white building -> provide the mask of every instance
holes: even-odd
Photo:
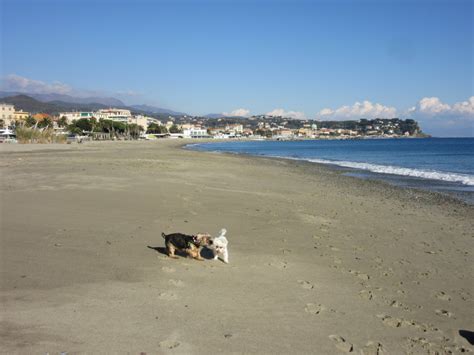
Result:
[[[95,117],[93,112],[63,112],[59,113],[59,118],[65,117],[67,121],[68,124],[72,123],[73,121],[78,120],[84,118],[89,119],[93,117]]]
[[[132,117],[130,110],[120,109],[114,108],[110,108],[108,109],[102,109],[95,112],[95,117],[98,119],[102,119],[116,121],[120,122],[127,123]]]
[[[0,103],[0,120],[3,120],[3,123],[6,128],[14,123],[15,115],[14,116],[15,110],[14,105],[9,104],[5,103]]]
[[[183,131],[183,137],[186,138],[205,138],[209,137],[209,136],[206,129],[198,128],[193,128],[195,127],[191,128],[185,129]]]

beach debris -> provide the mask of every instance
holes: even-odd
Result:
[[[310,314],[315,315],[317,315],[326,310],[326,307],[320,304],[317,305],[312,303],[308,303],[307,305],[306,303],[305,311]]]
[[[111,245],[112,243],[111,242],[107,240],[106,243],[106,244]]]
[[[334,343],[337,349],[343,352],[352,352],[353,350],[353,345],[345,340],[342,336],[336,335],[329,335],[329,337]]]
[[[63,245],[60,243],[55,243],[54,246],[56,247],[60,247]]]
[[[231,333],[227,333],[223,335],[225,336],[224,337],[227,339],[232,337],[233,335]]]

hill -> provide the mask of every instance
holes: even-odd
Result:
[[[186,115],[186,113],[174,111],[167,109],[144,104],[140,105],[132,105],[128,107],[132,108],[132,109],[144,112],[158,114],[166,114],[173,115],[177,116]]]
[[[109,107],[124,107],[125,105],[122,101],[112,97],[76,97],[68,95],[51,93],[52,94],[46,94],[26,93],[16,92],[0,91],[0,98],[4,98],[13,96],[24,95],[31,97],[41,102],[50,102],[54,103],[58,101],[65,103],[74,104],[98,104],[103,105]]]

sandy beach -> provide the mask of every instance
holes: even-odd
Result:
[[[244,353],[267,354],[351,353],[374,354],[436,354],[473,352],[474,312],[473,253],[474,207],[433,193],[401,189],[381,183],[344,176],[340,171],[310,163],[182,150],[183,139],[151,142],[112,142],[63,145],[1,145],[1,169],[1,308],[0,351],[5,354],[100,353],[112,352],[190,354]],[[212,260],[171,259],[163,253],[162,232],[216,233],[224,226],[228,231],[230,264]]]

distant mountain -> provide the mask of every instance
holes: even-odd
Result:
[[[31,97],[26,95],[22,95],[11,96],[0,98],[0,101],[14,105],[16,110],[21,110],[33,113],[41,112],[51,114],[56,114],[60,112],[75,111],[93,111],[104,108],[108,108],[109,106],[97,103],[85,104],[72,103],[59,101],[47,102],[42,102]]]
[[[247,117],[241,116],[227,116],[221,113],[212,113],[204,116],[204,117],[212,119],[224,118],[227,119],[247,119]]]
[[[178,115],[176,116],[182,115],[186,115],[186,113],[178,112],[167,109],[157,107],[149,105],[143,104],[139,105],[133,105],[129,106],[130,108],[141,111],[150,113],[161,114]]]
[[[109,97],[74,97],[69,95],[59,94],[51,93],[53,94],[42,94],[28,93],[12,92],[0,91],[0,98],[22,95],[26,95],[35,99],[42,102],[54,102],[59,101],[67,103],[82,104],[99,104],[103,105],[107,107],[117,107],[121,108],[126,106],[122,101],[115,98]]]
[[[211,113],[204,116],[204,117],[213,119],[225,117],[222,113]]]
[[[14,96],[11,96],[0,99],[1,102],[7,103],[11,104],[15,106],[15,110],[21,110],[34,113],[37,112],[41,112],[50,114],[62,111],[61,107],[55,104],[47,103],[42,102],[28,96],[24,95],[18,95]]]

